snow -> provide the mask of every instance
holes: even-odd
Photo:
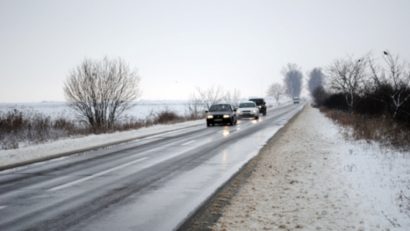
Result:
[[[152,135],[159,133],[171,132],[175,130],[184,129],[188,129],[194,126],[204,125],[204,120],[194,120],[196,121],[191,121],[167,125],[158,125],[129,131],[95,135],[91,135],[76,137],[70,137],[46,143],[23,147],[23,148],[8,150],[0,150],[0,167],[2,167],[18,163],[47,157],[60,155],[67,152],[77,152],[86,149],[94,148],[111,143],[113,143],[135,139],[139,139],[150,135],[153,139]]]
[[[75,119],[77,114],[74,110],[69,107],[65,102],[42,102],[40,103],[0,103],[0,112],[6,112],[15,109],[25,112],[29,114],[36,113],[40,113],[49,116],[53,119],[57,118],[62,117],[69,119]],[[134,107],[130,108],[124,115],[124,117],[131,117],[139,119],[145,119],[153,114],[161,111],[167,109],[174,111],[180,115],[184,115],[187,111],[187,101],[179,100],[181,101],[173,100],[175,101],[167,100],[160,101],[158,100],[143,100],[136,103]]]
[[[217,230],[410,230],[410,153],[396,151],[381,147],[376,143],[369,143],[362,141],[346,140],[341,132],[343,130],[315,109],[307,107],[277,142],[268,144],[254,172],[232,200],[230,205],[224,208],[223,215],[212,229]]]

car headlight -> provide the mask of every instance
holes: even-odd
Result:
[[[257,112],[254,108],[253,112],[256,113]]]
[[[209,119],[213,119],[213,115],[208,115],[207,118]]]
[[[231,116],[227,115],[223,115],[223,118],[229,118]]]

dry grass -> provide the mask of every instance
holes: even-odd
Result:
[[[188,119],[184,118],[186,117],[180,116],[176,113],[168,109],[164,109],[164,110],[157,113],[154,119],[154,124],[167,124],[179,122],[185,121]]]
[[[147,119],[143,120],[130,117],[125,117],[111,128],[107,129],[93,129],[76,121],[70,120],[63,118],[52,119],[48,116],[38,113],[28,112],[24,112],[16,110],[12,110],[4,113],[0,113],[0,149],[17,149],[22,143],[35,144],[70,136],[75,135],[97,134],[136,129],[149,126],[156,124],[168,124],[195,119],[188,116],[181,116],[167,108],[157,113],[152,113]]]
[[[54,120],[47,116],[37,113],[26,113],[16,110],[12,110],[5,113],[0,113],[0,149],[14,149],[19,147],[19,143],[23,142],[30,143],[40,143],[49,140],[53,140],[74,134],[83,134],[88,132],[84,127],[76,126],[74,122],[63,118],[58,118]]]
[[[341,111],[321,108],[321,110],[325,115],[333,120],[342,126],[346,128],[350,128],[351,132],[350,134],[353,138],[358,139],[369,141],[376,141],[382,144],[387,146],[391,146],[398,149],[405,150],[409,150],[410,146],[410,129],[407,124],[402,124],[398,122],[387,116],[371,116],[345,112]]]

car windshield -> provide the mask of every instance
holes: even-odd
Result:
[[[210,112],[225,111],[230,111],[228,112],[232,111],[230,105],[222,104],[218,104],[220,105],[212,105],[209,110]]]
[[[250,103],[240,103],[239,108],[247,108],[256,107],[256,104],[252,102],[248,102]]]
[[[252,101],[256,103],[258,105],[262,105],[264,102],[264,100],[262,99],[250,99],[250,101]]]

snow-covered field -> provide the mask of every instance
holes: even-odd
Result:
[[[71,109],[65,102],[43,102],[41,103],[0,103],[0,112],[4,112],[9,111],[15,109],[25,112],[30,113],[39,113],[43,114],[52,118],[63,117],[69,119],[76,119],[76,112]],[[136,103],[135,106],[125,113],[124,116],[127,116],[139,119],[145,119],[152,114],[162,111],[166,109],[173,111],[180,115],[185,115],[187,112],[187,101],[166,101],[168,100],[158,101],[159,100],[153,101],[143,100]]]
[[[315,109],[308,107],[289,128],[277,142],[269,144],[253,173],[228,206],[224,208],[222,217],[214,227],[214,230],[404,230],[410,230],[410,152],[399,152],[381,147],[376,143],[369,143],[362,141],[346,140],[341,133],[342,129]]]
[[[183,116],[188,114],[188,107],[189,101],[185,100],[141,100],[136,103],[130,110],[126,111],[123,116],[133,117],[139,119],[145,119],[150,116],[161,111],[166,110],[170,110],[175,112],[179,115]],[[31,113],[40,113],[53,118],[63,117],[69,119],[75,119],[77,114],[74,110],[69,107],[66,102],[43,102],[39,103],[0,103],[0,112],[5,112],[16,109],[24,112]],[[276,104],[272,98],[268,97],[267,96],[266,101],[268,106],[272,107]],[[280,102],[280,104],[288,103],[289,101],[288,97],[283,97]]]

